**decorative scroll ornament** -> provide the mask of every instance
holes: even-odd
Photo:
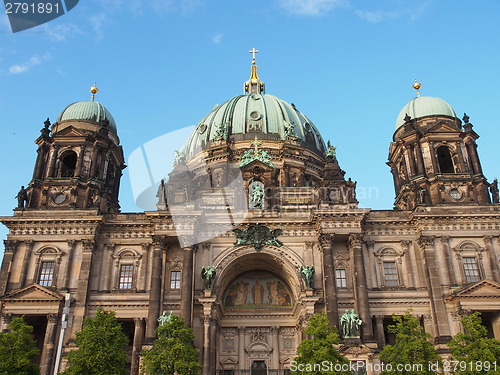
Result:
[[[250,149],[244,152],[242,159],[239,165],[239,169],[247,165],[256,160],[261,162],[266,165],[274,169],[275,167],[271,160],[271,156],[267,150],[262,150],[257,147],[263,142],[258,141],[258,137],[255,137],[255,140],[250,144],[255,147]]]
[[[261,251],[264,245],[280,247],[284,245],[276,237],[282,233],[282,229],[276,229],[272,230],[265,226],[259,223],[254,224],[250,224],[247,230],[242,230],[237,228],[232,231],[236,234],[237,242],[236,240],[235,246],[253,246],[257,252]]]

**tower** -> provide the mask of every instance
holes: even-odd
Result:
[[[395,208],[402,210],[412,210],[418,205],[473,205],[490,203],[488,191],[489,186],[482,172],[476,141],[480,136],[474,131],[467,115],[463,116],[464,124],[457,117],[452,107],[440,98],[420,96],[420,83],[415,81],[414,87],[417,91],[417,97],[412,99],[401,111],[396,122],[396,128],[389,152],[389,164],[393,175],[396,195]]]
[[[125,168],[122,148],[119,144],[115,122],[110,112],[100,103],[94,100],[95,94],[99,91],[95,85],[91,88],[92,96],[90,101],[81,101],[70,104],[60,113],[55,123],[51,125],[49,118],[45,122],[41,134],[35,142],[38,146],[38,155],[35,166],[32,180],[27,188],[26,209],[66,209],[70,208],[89,209],[97,209],[101,212],[114,212],[119,210],[118,196],[121,172]]]

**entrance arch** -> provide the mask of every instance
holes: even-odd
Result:
[[[218,272],[215,286],[216,294],[216,311],[219,327],[216,348],[217,368],[223,370],[235,369],[244,370],[258,374],[262,371],[289,369],[290,358],[294,358],[296,349],[302,338],[301,322],[307,308],[302,300],[305,295],[305,288],[298,270],[303,261],[291,249],[268,247],[258,252],[252,247],[235,247],[227,249],[215,259],[214,264]]]

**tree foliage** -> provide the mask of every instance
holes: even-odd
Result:
[[[128,344],[128,339],[122,330],[122,326],[117,320],[114,311],[105,311],[101,307],[93,318],[86,317],[83,322],[82,330],[76,333],[76,342],[78,349],[69,352],[67,356],[68,362],[68,368],[64,371],[63,375],[124,375],[128,373],[126,368],[127,358],[124,350]]]
[[[322,363],[328,363],[328,368],[330,369],[337,364],[348,364],[349,362],[339,354],[335,347],[340,341],[336,328],[329,327],[329,321],[325,313],[317,313],[309,319],[308,326],[305,331],[306,334],[313,336],[313,338],[303,340],[296,350],[298,355],[295,359],[295,367],[299,370],[303,369],[305,371],[294,371],[291,373],[308,375],[329,373],[327,374],[344,374],[344,372],[339,372],[331,371],[325,372],[324,369],[311,367],[316,363],[319,368]]]
[[[456,374],[461,375],[463,374],[472,375],[489,374],[488,375],[498,374],[500,370],[500,341],[493,339],[487,338],[487,330],[481,323],[481,317],[479,312],[475,312],[469,316],[465,316],[460,320],[465,331],[457,333],[449,343],[453,359],[458,362],[456,370]],[[455,367],[454,363],[450,364]],[[493,365],[496,361],[496,366]]]
[[[0,375],[35,375],[39,374],[39,367],[33,362],[39,352],[35,342],[30,336],[33,331],[33,327],[24,323],[22,318],[18,317],[12,319],[10,326],[11,332],[0,332]]]
[[[386,366],[380,375],[398,375],[403,373],[407,375],[419,375],[436,374],[438,369],[442,369],[441,359],[434,346],[431,341],[432,337],[430,334],[426,333],[420,323],[419,319],[411,315],[411,311],[407,311],[403,316],[399,316],[393,315],[393,319],[396,324],[388,326],[388,331],[396,335],[395,345],[386,345],[380,353],[380,359]]]
[[[184,319],[175,315],[171,315],[164,325],[157,328],[155,332],[157,337],[151,350],[144,352],[141,370],[141,374],[168,375],[188,375],[199,374],[201,369],[198,350],[193,346],[194,336],[192,329],[186,326]]]

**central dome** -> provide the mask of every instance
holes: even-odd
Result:
[[[312,122],[294,106],[272,95],[260,93],[251,93],[251,94],[235,96],[221,105],[216,105],[212,111],[200,121],[188,140],[186,150],[186,155],[189,159],[202,149],[209,147],[211,143],[220,139],[227,139],[232,141],[251,140],[256,137],[260,140],[281,140],[294,139],[310,150],[323,156],[326,151],[325,144],[319,132]]]

